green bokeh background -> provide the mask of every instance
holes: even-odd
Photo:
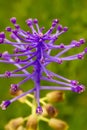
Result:
[[[13,16],[17,17],[17,20],[23,29],[28,29],[26,25],[25,24],[25,20],[28,18],[38,18],[39,22],[39,23],[42,27],[44,25],[46,28],[46,30],[50,27],[52,19],[56,18],[60,18],[60,22],[63,26],[67,26],[69,27],[69,31],[65,34],[62,35],[59,39],[58,43],[63,42],[67,44],[70,43],[71,40],[75,39],[77,40],[83,37],[84,37],[87,42],[87,1],[87,0],[0,0],[0,31],[4,30],[6,26],[11,25],[10,21],[9,23],[9,19]],[[68,122],[69,126],[69,130],[87,130],[87,91],[86,91],[81,95],[70,92],[66,92],[66,98],[64,102],[59,104],[55,104],[59,107],[60,112],[59,117],[64,120]],[[49,68],[53,71],[70,79],[75,79],[87,86],[87,56],[85,56],[85,59],[80,61],[80,60],[77,61],[65,62],[61,65],[50,65]],[[4,125],[11,119],[20,116],[25,116],[29,115],[30,111],[30,109],[25,105],[18,102],[14,102],[5,112],[0,109],[0,130],[4,130]],[[11,98],[10,94],[9,93],[9,89],[10,83],[14,83],[19,81],[21,80],[20,78],[12,79],[6,79],[0,78],[0,102],[5,99],[7,99]],[[1,63],[0,66],[0,73],[4,73],[5,70],[12,70],[12,66],[9,66],[5,64]],[[50,129],[45,123],[41,123],[41,127],[40,130],[49,129]],[[0,52],[1,52],[7,49],[10,50],[10,46],[3,47],[0,44]],[[80,49],[72,50],[72,53],[82,51],[83,48],[87,46],[86,44]],[[29,82],[22,86],[27,88],[32,85]],[[69,54],[70,53],[71,55],[71,52],[67,53]]]

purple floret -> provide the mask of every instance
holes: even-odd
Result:
[[[13,24],[15,28],[16,29],[12,29],[12,28],[8,26],[5,30],[11,33],[10,36],[11,39],[12,37],[12,41],[8,40],[3,32],[0,33],[0,43],[7,44],[13,46],[13,54],[11,54],[7,51],[0,53],[0,62],[3,63],[12,64],[18,68],[12,71],[5,71],[5,73],[4,74],[0,74],[0,77],[8,77],[6,78],[15,77],[23,77],[24,79],[18,83],[16,84],[11,84],[11,86],[10,90],[14,92],[18,90],[21,85],[30,79],[34,81],[34,87],[26,92],[25,92],[18,96],[10,100],[4,101],[3,101],[1,105],[2,109],[5,109],[13,102],[24,96],[25,96],[30,93],[34,93],[37,104],[37,106],[36,113],[41,114],[43,110],[42,109],[40,105],[40,90],[68,90],[78,93],[80,93],[84,91],[84,89],[83,85],[80,85],[78,81],[74,80],[70,80],[64,77],[50,71],[46,68],[51,62],[56,62],[57,64],[61,64],[65,61],[77,60],[78,59],[83,59],[85,54],[87,53],[87,48],[83,49],[85,50],[83,51],[78,54],[67,56],[61,56],[65,53],[70,49],[80,47],[85,41],[84,39],[80,39],[79,41],[74,40],[68,45],[63,44],[65,43],[59,43],[61,44],[57,45],[54,44],[58,37],[67,31],[69,29],[66,27],[61,27],[63,26],[59,24],[59,20],[58,19],[54,19],[50,28],[47,32],[43,34],[44,27],[40,28],[38,24],[38,20],[36,19],[27,19],[26,22],[29,27],[32,30],[30,31],[26,31],[22,30],[18,24],[16,22],[16,18],[14,17],[13,16],[10,20]],[[41,80],[42,80],[57,84],[55,85],[57,86],[41,86]],[[58,50],[58,54],[57,54],[54,56],[52,56],[51,52],[53,49],[56,50]],[[30,67],[31,65],[33,68],[31,73],[26,69]],[[55,29],[55,33],[54,31]],[[55,78],[56,76],[56,80]]]
[[[2,109],[2,110],[6,110],[6,109],[11,103],[11,101],[9,100],[5,100],[7,101],[3,101],[0,106]]]

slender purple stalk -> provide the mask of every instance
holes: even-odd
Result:
[[[48,70],[47,70],[46,66],[52,62],[56,62],[56,63],[60,64],[64,61],[67,61],[79,59],[83,59],[85,54],[87,53],[87,48],[83,49],[85,50],[83,51],[78,54],[72,55],[65,57],[61,56],[69,50],[76,47],[76,48],[81,46],[81,45],[85,43],[85,41],[84,39],[80,39],[79,41],[74,40],[68,45],[61,43],[58,45],[54,45],[55,41],[57,40],[59,36],[66,32],[69,29],[66,27],[61,27],[63,26],[59,24],[59,20],[58,19],[54,19],[50,28],[44,35],[43,32],[42,32],[44,28],[40,28],[38,24],[38,20],[36,19],[30,19],[26,20],[27,25],[28,25],[31,30],[31,32],[22,30],[18,24],[16,22],[16,18],[14,17],[10,19],[11,23],[14,25],[15,29],[13,29],[10,27],[6,27],[6,31],[10,32],[10,36],[13,40],[12,41],[8,40],[3,32],[0,33],[0,44],[7,44],[13,46],[14,49],[13,54],[9,54],[9,52],[7,51],[0,53],[0,62],[3,63],[12,64],[16,66],[17,68],[16,70],[10,71],[5,71],[5,73],[4,74],[0,74],[0,77],[8,77],[6,78],[15,77],[24,77],[24,80],[21,81],[17,84],[11,84],[11,86],[10,90],[14,91],[14,92],[18,90],[19,86],[24,83],[30,79],[32,79],[34,82],[34,88],[10,100],[3,101],[0,106],[3,108],[1,109],[5,109],[13,102],[24,96],[25,96],[30,93],[35,93],[35,98],[37,103],[37,107],[36,112],[38,113],[42,113],[42,109],[40,105],[40,90],[45,90],[43,89],[50,90],[67,90],[75,92],[80,93],[84,91],[84,86],[79,84],[78,81],[74,80],[70,80],[66,78]],[[56,86],[41,86],[41,80],[43,80],[55,83]],[[51,50],[54,50],[52,49],[60,50],[60,52],[54,56],[51,55]],[[28,69],[31,65],[33,68],[32,73],[28,72],[27,67]],[[43,76],[43,73],[45,73],[45,76]],[[56,30],[55,33],[54,32],[53,34],[54,30]],[[23,60],[22,58],[23,56]]]

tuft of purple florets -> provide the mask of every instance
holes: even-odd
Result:
[[[44,27],[40,28],[38,24],[38,20],[36,19],[28,19],[26,20],[26,24],[28,25],[31,30],[32,31],[26,31],[22,30],[18,24],[16,22],[16,18],[14,17],[10,19],[11,23],[14,25],[15,29],[13,29],[10,27],[6,27],[6,29],[5,30],[11,33],[10,36],[12,39],[12,41],[8,40],[6,37],[4,32],[1,32],[0,35],[0,44],[6,44],[10,45],[14,47],[13,54],[11,54],[7,51],[0,53],[0,62],[3,63],[12,64],[16,66],[18,68],[12,71],[7,71],[3,74],[0,74],[0,77],[8,77],[6,78],[15,77],[24,77],[24,80],[21,81],[17,84],[11,84],[10,90],[13,92],[17,91],[21,85],[30,79],[32,79],[34,82],[34,88],[33,88],[26,92],[10,100],[3,101],[1,105],[2,109],[6,109],[10,104],[23,96],[25,96],[30,93],[34,93],[35,94],[35,98],[37,102],[37,106],[36,113],[37,113],[41,114],[43,110],[42,109],[40,105],[40,90],[45,90],[43,89],[50,90],[70,90],[77,93],[80,93],[84,91],[84,86],[79,84],[79,82],[75,80],[70,80],[66,78],[52,72],[47,69],[46,66],[52,62],[55,62],[59,64],[63,63],[64,61],[68,61],[80,59],[80,60],[84,58],[84,56],[87,52],[87,48],[83,49],[85,50],[83,51],[78,54],[67,56],[61,56],[69,50],[73,48],[80,47],[83,43],[84,45],[85,41],[84,39],[80,39],[79,41],[74,40],[68,45],[63,44],[65,43],[61,43],[58,45],[54,45],[55,41],[57,40],[59,36],[66,32],[69,29],[66,27],[61,27],[63,26],[59,24],[59,20],[58,19],[54,19],[50,28],[47,32],[43,34]],[[55,85],[57,86],[42,86],[41,84],[41,80],[42,80],[57,84]],[[52,56],[51,52],[53,49],[56,50],[60,51],[59,53],[54,56]],[[32,72],[31,73],[26,69],[30,67],[31,65],[33,68]],[[59,79],[55,81],[55,77]],[[45,73],[45,76],[42,74]],[[56,30],[55,32],[54,34],[54,30]]]

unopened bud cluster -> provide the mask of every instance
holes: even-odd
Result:
[[[29,116],[22,118],[24,117],[20,117],[13,119],[10,121],[8,123],[5,127],[5,130],[39,130],[39,122],[43,122],[42,121],[46,122],[48,126],[52,128],[54,130],[68,130],[68,124],[64,121],[60,119],[59,118],[59,110],[55,107],[54,103],[58,103],[64,100],[64,93],[60,91],[55,91],[47,93],[44,97],[40,99],[40,103],[42,104],[43,112],[42,114],[36,114],[36,103],[33,95],[29,94],[30,95],[27,95],[25,99],[21,98],[21,100],[18,100],[22,103],[26,103],[31,109],[31,113]],[[29,99],[31,98],[32,100]],[[52,98],[51,96],[52,94]],[[53,96],[54,94],[54,98]]]
[[[79,82],[75,80],[71,80],[57,74],[47,69],[47,65],[48,65],[53,62],[56,62],[57,64],[61,64],[65,61],[70,61],[79,59],[83,59],[85,54],[87,54],[87,48],[86,48],[81,52],[80,53],[68,56],[63,56],[67,51],[72,49],[73,48],[78,48],[84,44],[86,42],[83,38],[78,41],[74,40],[73,39],[69,45],[65,45],[64,43],[60,43],[59,45],[55,45],[55,41],[59,38],[59,36],[66,32],[68,30],[67,26],[63,27],[59,24],[59,20],[58,19],[54,19],[51,26],[49,30],[43,34],[44,27],[39,27],[37,19],[27,19],[26,22],[30,30],[29,31],[25,31],[18,25],[15,17],[12,17],[10,20],[13,25],[14,25],[14,29],[8,26],[5,30],[9,32],[10,33],[10,37],[12,41],[7,39],[5,34],[4,32],[0,32],[0,44],[4,45],[6,44],[13,47],[13,53],[9,53],[6,49],[4,53],[0,53],[0,63],[12,64],[13,65],[17,67],[17,69],[11,71],[5,70],[4,74],[0,74],[0,77],[10,78],[13,77],[20,77],[24,78],[23,80],[16,84],[11,83],[10,88],[10,93],[16,96],[16,97],[10,100],[3,101],[0,106],[4,110],[13,102],[26,95],[34,92],[36,101],[37,102],[36,113],[41,114],[43,110],[40,104],[40,91],[43,90],[61,90],[72,91],[78,93],[82,93],[85,89],[84,85],[80,84],[79,83]],[[32,89],[30,89],[26,92],[22,92],[20,86],[24,83],[30,79],[34,81],[34,88],[32,85]],[[54,87],[53,85],[45,86],[41,85],[41,80],[46,81],[51,83],[55,83]],[[53,50],[58,50],[58,55],[57,53],[54,57],[51,52]],[[28,68],[32,66],[33,69],[29,73]],[[50,101],[52,99],[51,98],[48,94],[47,97]]]

